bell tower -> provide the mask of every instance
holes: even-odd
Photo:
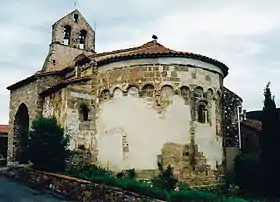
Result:
[[[95,49],[95,33],[94,31],[81,14],[76,8],[74,11],[60,19],[52,25],[52,41],[50,45],[49,53],[47,57],[43,66],[43,71],[48,71],[59,70],[69,66],[71,66],[73,59],[78,55],[82,53],[85,55],[89,55],[94,53]]]

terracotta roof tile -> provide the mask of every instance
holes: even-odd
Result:
[[[51,88],[48,88],[40,93],[40,96],[44,96],[43,97],[53,93],[54,92],[55,92],[60,89],[70,84],[86,81],[90,80],[92,78],[87,76],[88,77],[80,77],[68,79],[61,82],[55,85],[50,87]]]
[[[7,87],[8,90],[12,90],[17,88],[21,86],[36,80],[38,78],[42,76],[53,75],[59,75],[63,76],[66,73],[74,69],[70,67],[67,67],[61,70],[53,71],[44,72],[46,71],[39,71],[32,75],[11,85]]]
[[[157,42],[157,41],[154,40],[140,46],[127,49],[122,49],[115,51],[100,53],[99,53],[89,56],[91,58],[95,58],[98,64],[100,65],[108,63],[122,60],[139,58],[144,57],[150,57],[171,56],[176,56],[181,57],[192,58],[207,62],[208,62],[221,68],[225,76],[228,74],[228,68],[226,65],[219,61],[202,55],[188,52],[177,51],[169,49]],[[98,58],[101,56],[106,56],[104,57]]]
[[[9,131],[9,125],[6,125],[0,124],[0,133],[8,133]]]

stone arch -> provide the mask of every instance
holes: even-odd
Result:
[[[82,53],[83,54],[80,54],[73,59],[72,65],[75,66],[82,66],[90,62],[91,61],[86,55]]]
[[[197,121],[201,123],[207,123],[208,121],[208,116],[207,103],[203,102],[199,102],[197,108]]]
[[[175,93],[175,92],[172,86],[170,85],[164,85],[163,87],[162,85],[161,92],[161,96],[163,99],[167,99],[168,100],[173,97],[173,96]]]
[[[87,41],[87,31],[83,29],[83,30],[80,31],[79,40],[79,48],[81,49],[85,49],[86,39]]]
[[[103,101],[107,101],[111,98],[111,94],[109,90],[108,89],[104,89],[100,94],[100,100]]]
[[[154,96],[155,88],[152,84],[145,84],[142,89],[142,96],[145,97],[153,97]]]
[[[203,94],[204,92],[203,87],[199,86],[197,86],[194,91],[194,96],[197,98],[203,98]]]
[[[211,88],[210,87],[207,91],[207,98],[209,99],[213,99],[214,93],[213,89]]]
[[[180,94],[186,101],[190,101],[190,91],[189,87],[185,86],[181,86],[180,89]]]
[[[217,90],[216,94],[216,98],[219,100],[221,98],[221,94],[220,90]]]
[[[115,87],[117,88],[114,88],[112,95],[113,93],[113,97],[122,97],[123,93],[123,92],[119,87]]]
[[[29,137],[28,135],[29,127],[29,114],[27,106],[23,103],[21,103],[16,113],[14,121],[14,126],[13,131],[14,129],[13,135],[14,133],[14,155],[15,161],[17,161],[21,164],[28,163],[28,158],[26,148],[27,141]]]
[[[90,107],[85,103],[83,102],[79,104],[79,109],[78,107],[79,113],[79,120],[82,121],[89,121],[90,111]]]
[[[127,89],[127,92],[129,96],[139,97],[139,86],[134,84],[130,84]]]
[[[72,28],[70,25],[66,25],[65,27],[64,25],[64,33],[63,44],[66,45],[70,45],[71,39],[70,41]]]

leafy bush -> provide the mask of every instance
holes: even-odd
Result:
[[[100,184],[104,184],[108,186],[117,187],[122,189],[128,191],[134,192],[148,197],[155,198],[172,202],[189,201],[224,201],[239,202],[243,202],[243,200],[232,199],[228,199],[227,197],[214,194],[207,191],[191,190],[187,184],[181,182],[177,183],[179,191],[173,191],[177,181],[173,177],[172,169],[170,166],[165,170],[160,167],[162,171],[157,178],[152,180],[138,181],[129,178],[128,176],[133,177],[133,172],[136,171],[123,171],[115,176],[111,172],[92,164],[85,164],[87,165],[80,166],[80,170],[72,170],[68,175],[82,179],[88,180],[94,183]],[[128,174],[131,172],[132,174]]]
[[[70,169],[69,174],[79,177],[85,178],[88,179],[96,178],[97,177],[110,178],[114,177],[112,172],[109,171],[103,168],[102,168],[90,163],[82,164],[84,163],[79,163],[77,167]]]
[[[170,190],[168,191],[174,190],[178,181],[178,180],[174,178],[173,173],[173,168],[169,165],[166,170],[164,170],[162,164],[158,163],[158,167],[160,171],[160,174],[152,180],[153,185],[158,188],[165,190]]]
[[[131,179],[135,179],[136,178],[136,174],[135,169],[127,169],[129,170],[122,171],[116,174],[116,177],[120,179],[123,178]]]
[[[179,191],[181,191],[190,190],[190,186],[187,184],[183,182],[180,182],[180,180],[177,184],[176,190]]]
[[[27,149],[29,158],[35,168],[47,171],[63,171],[65,168],[65,162],[69,155],[68,144],[69,146],[69,136],[64,133],[64,129],[60,126],[54,118],[49,118],[39,117],[32,122],[31,130],[29,132],[30,139],[28,140],[28,144]]]
[[[125,177],[125,173],[122,171],[118,173],[117,172],[116,177],[120,179],[120,178],[124,178]]]
[[[135,179],[136,177],[136,173],[134,168],[132,169],[130,169],[126,170],[127,176],[129,179]]]
[[[244,202],[246,201],[242,199],[238,199],[228,198],[225,196],[221,195],[217,195],[206,191],[192,190],[188,190],[186,191],[174,192],[176,191],[171,192],[168,198],[168,202],[183,202],[187,201],[210,202]]]
[[[258,156],[249,154],[239,154],[235,159],[235,180],[236,184],[244,190],[248,191],[249,192],[256,192],[256,191],[261,189],[260,185],[261,179],[261,173],[259,164],[259,160]]]

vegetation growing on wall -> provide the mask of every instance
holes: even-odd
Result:
[[[133,192],[145,195],[149,197],[154,198],[170,201],[174,201],[178,202],[183,201],[222,201],[241,202],[245,201],[241,199],[234,199],[223,195],[224,193],[220,192],[216,194],[211,190],[203,189],[205,190],[195,190],[191,189],[187,184],[180,182],[173,178],[173,174],[172,167],[168,166],[165,170],[159,163],[159,175],[154,178],[150,180],[146,180],[138,181],[133,179],[134,173],[134,169],[127,170],[117,173],[117,177],[112,172],[105,169],[92,164],[84,164],[86,165],[81,165],[75,169],[70,170],[67,174],[71,176],[76,177],[82,179],[88,180],[94,183],[105,184],[109,186],[118,187],[124,190]]]

